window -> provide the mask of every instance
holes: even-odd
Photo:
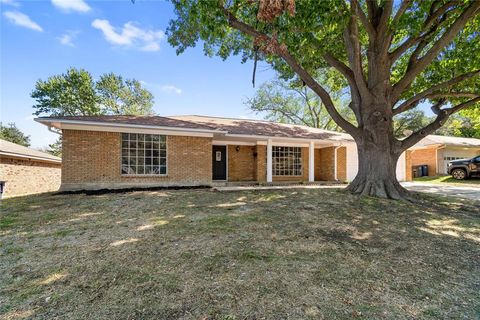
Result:
[[[272,155],[273,175],[278,176],[302,176],[302,162],[301,147],[282,147],[274,146],[272,149]]]
[[[167,172],[167,160],[166,155],[167,151],[166,142],[166,136],[160,135],[142,134],[122,133],[122,174],[130,175],[165,175]]]

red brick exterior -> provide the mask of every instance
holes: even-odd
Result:
[[[228,145],[228,180],[233,182],[238,181],[256,181],[256,159],[255,154],[256,150],[256,146],[246,146]]]
[[[62,175],[62,190],[91,189],[166,186],[183,186],[210,185],[212,181],[212,138],[180,136],[167,136],[167,174],[163,176],[130,176],[121,174],[121,133],[111,132],[71,130],[63,130],[63,155],[64,163]],[[228,181],[251,181],[266,182],[266,165],[267,147],[263,145],[250,146],[236,145],[228,145]],[[334,180],[334,147],[315,149],[315,180]],[[302,176],[273,176],[273,181],[308,181],[309,159],[309,148],[302,147]],[[337,176],[339,180],[346,181],[346,147],[337,149]]]
[[[410,150],[411,164],[409,168],[407,165],[407,172],[411,171],[410,172],[411,176],[412,167],[419,165],[428,165],[428,176],[435,176],[437,173],[437,167],[436,154],[437,146],[433,146],[431,147],[426,147],[426,148]]]
[[[61,175],[61,163],[46,162],[29,159],[0,156],[0,181],[6,181],[3,197],[8,197],[19,196],[38,193],[57,191],[60,187]]]
[[[62,190],[116,188],[136,187],[189,185],[206,185],[211,183],[212,173],[212,138],[199,137],[167,136],[167,176],[126,176],[121,174],[121,134],[113,132],[83,131],[75,130],[63,130],[63,159]]]
[[[335,165],[335,146],[316,149],[315,152],[315,180],[322,181],[335,181],[335,171],[334,166],[337,165],[337,179],[340,181],[346,181],[347,177],[346,170],[346,147],[341,147],[337,149],[337,162]]]

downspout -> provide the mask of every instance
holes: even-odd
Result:
[[[341,147],[343,146],[341,145],[337,146],[336,146],[334,150],[334,180],[337,181],[338,181],[337,172],[337,150]]]
[[[48,126],[48,130],[53,133],[60,135],[62,135],[61,132],[58,131],[53,129],[52,126]]]

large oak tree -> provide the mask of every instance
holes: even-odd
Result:
[[[180,53],[200,42],[208,55],[218,55],[225,58],[232,54],[241,54],[244,59],[265,59],[284,77],[298,77],[319,96],[333,120],[354,138],[358,146],[359,172],[347,189],[355,193],[396,199],[409,197],[408,192],[398,183],[395,173],[396,164],[401,153],[441,126],[451,114],[479,103],[480,99],[480,16],[480,1],[471,0],[259,0],[173,0],[177,17],[171,21],[168,31],[170,42]],[[356,117],[356,126],[342,117],[322,83],[316,81],[316,72],[325,67],[333,67],[345,77],[350,89],[351,101],[349,105]],[[393,117],[414,108],[423,101],[430,102],[437,116],[434,121],[404,139],[395,138],[393,130]]]

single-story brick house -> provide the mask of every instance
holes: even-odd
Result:
[[[408,150],[407,154],[411,161],[411,166],[424,165],[428,165],[428,175],[431,176],[447,174],[447,165],[449,161],[460,159],[465,159],[472,158],[480,154],[480,139],[447,136],[429,135],[423,139],[413,147]]]
[[[0,181],[5,182],[3,197],[9,197],[25,195],[36,193],[55,191],[59,189],[61,182],[61,169],[62,163],[61,158],[7,141],[0,139]]]
[[[44,117],[35,119],[40,123],[62,130],[63,140],[63,161],[61,190],[171,186],[194,186],[228,182],[253,182],[266,183],[284,181],[296,182],[335,181],[350,181],[356,176],[358,163],[355,141],[348,134],[318,129],[305,126],[276,123],[267,121],[197,116],[88,116],[84,117]],[[401,156],[397,172],[400,180],[406,180],[405,156]]]

